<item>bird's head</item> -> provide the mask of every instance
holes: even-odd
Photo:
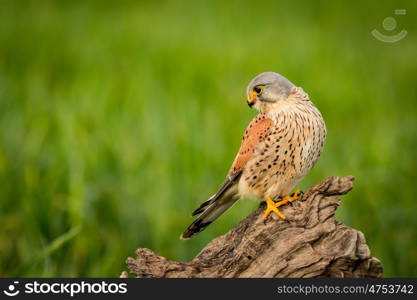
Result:
[[[247,88],[247,103],[249,107],[253,107],[257,109],[262,112],[266,112],[274,107],[279,101],[286,100],[295,86],[287,79],[281,75],[273,72],[265,72],[256,76],[249,84]]]

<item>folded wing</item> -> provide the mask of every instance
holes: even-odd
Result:
[[[246,130],[238,153],[234,161],[224,182],[216,194],[215,194],[197,208],[191,215],[196,215],[201,214],[187,229],[181,236],[181,239],[187,239],[202,231],[230,207],[239,199],[238,186],[239,180],[244,169],[248,161],[252,159],[255,150],[258,144],[263,141],[270,132],[274,122],[263,114],[258,114],[250,123]]]

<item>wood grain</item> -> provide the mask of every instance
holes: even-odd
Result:
[[[264,208],[264,202],[260,207],[227,233],[212,240],[191,262],[181,262],[171,261],[154,253],[151,249],[141,248],[136,250],[136,258],[128,258],[126,262],[128,270],[138,278],[160,277],[183,278],[208,277],[222,277],[226,278],[239,277],[261,278],[290,277],[381,277],[383,273],[382,265],[377,258],[372,257],[363,233],[341,223],[335,219],[334,214],[340,202],[339,196],[348,193],[352,188],[353,176],[345,177],[331,177],[321,183],[310,188],[301,199],[296,201],[292,204],[282,208],[282,212],[287,216],[287,220],[283,221],[274,215],[265,222],[261,218]],[[122,276],[126,277],[127,273],[123,271]]]

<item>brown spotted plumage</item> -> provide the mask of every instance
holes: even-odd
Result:
[[[264,200],[268,203],[264,218],[268,217],[270,212],[275,212],[280,218],[285,218],[277,208],[298,198],[298,192],[292,197],[287,194],[295,187],[317,162],[324,144],[326,133],[325,123],[320,113],[303,90],[295,86],[284,77],[276,73],[267,72],[259,75],[252,80],[247,89],[249,107],[256,107],[260,112],[250,123],[245,132],[240,149],[230,169],[225,181],[219,191],[194,211],[193,215],[201,214],[187,229],[180,238],[186,239],[191,237],[205,228],[238,200],[243,197]],[[272,199],[283,199],[276,204]]]
[[[266,136],[270,134],[271,129],[273,128],[274,124],[273,120],[260,113],[252,120],[246,130],[242,140],[241,146],[229,172],[231,174],[241,171],[246,166],[247,162],[251,160],[253,156],[256,146],[264,140]]]

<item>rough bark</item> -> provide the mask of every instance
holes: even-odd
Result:
[[[352,189],[353,176],[342,177],[332,177],[312,187],[298,200],[280,209],[288,219],[284,221],[274,215],[265,222],[261,218],[265,205],[261,205],[259,209],[252,213],[227,233],[212,240],[191,262],[182,262],[170,261],[148,249],[142,248],[136,250],[137,258],[128,258],[126,261],[129,271],[139,278],[159,277],[179,277],[183,278],[202,277],[270,277],[381,277],[383,272],[380,261],[371,255],[362,232],[353,229],[337,221],[334,216],[340,200],[337,196],[344,195]],[[121,277],[127,277],[127,273],[123,272]]]

